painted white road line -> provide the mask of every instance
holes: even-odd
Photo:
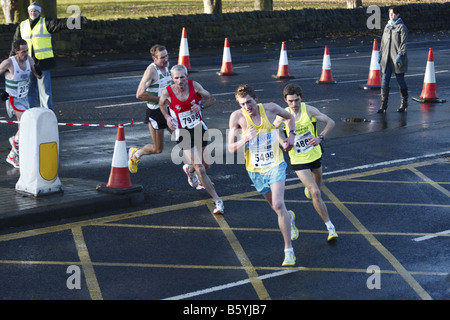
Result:
[[[139,74],[141,75],[128,76],[114,77],[107,78],[107,80],[118,80],[127,79],[138,78],[142,78],[143,76],[143,74]]]
[[[138,102],[123,103],[117,104],[105,105],[101,106],[97,106],[95,107],[96,109],[103,108],[110,108],[115,107],[126,106],[138,104],[145,104],[145,102],[143,101],[136,101]]]
[[[135,94],[131,95],[127,95],[111,96],[102,97],[90,98],[84,99],[72,100],[57,102],[58,103],[74,103],[85,102],[103,100],[120,98],[135,97]]]
[[[209,288],[188,293],[164,299],[162,300],[179,300],[186,299],[201,295],[219,291],[239,286],[245,285],[250,283],[250,279],[243,280],[226,284]],[[300,270],[281,270],[283,271],[276,272],[269,274],[257,277],[257,279],[263,280],[265,279],[272,278],[292,273],[299,271]]]
[[[415,238],[411,240],[418,242],[434,238],[439,236],[440,235],[446,234],[450,234],[450,230],[446,230],[446,231],[439,232],[434,235],[420,236],[422,237]]]
[[[440,156],[448,154],[450,154],[450,151],[445,151],[443,152],[431,154],[415,157],[400,159],[371,164],[354,167],[345,169],[337,170],[323,173],[324,176],[338,173],[342,173],[350,171],[359,170],[370,169],[376,167],[383,166],[387,166],[404,162],[420,160],[420,159],[433,157]],[[299,180],[298,177],[293,177],[295,178],[290,178],[286,179],[286,183],[288,181],[294,181]]]
[[[247,65],[242,65],[244,66],[233,66],[233,69],[241,69],[248,68],[251,66]],[[208,69],[200,70],[200,72],[201,72],[218,71],[221,69],[219,68],[216,68],[212,69]]]

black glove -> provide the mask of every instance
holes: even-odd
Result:
[[[3,101],[7,101],[9,98],[9,94],[2,88],[0,88],[0,97]]]
[[[37,75],[40,76],[42,75],[42,71],[39,65],[35,64],[34,67]]]

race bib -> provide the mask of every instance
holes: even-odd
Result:
[[[277,140],[277,134],[274,132],[268,132],[270,133],[260,135],[256,137],[249,142],[249,147],[250,155],[254,168],[260,168],[262,169],[271,167],[275,165],[276,163],[274,145],[274,139]]]
[[[200,115],[196,112],[194,112],[191,110],[183,112],[182,112],[178,114],[182,128],[192,129],[193,128],[201,122]]]
[[[18,98],[23,98],[27,96],[28,95],[29,87],[29,82],[28,80],[26,81],[19,81],[17,84],[17,92]]]
[[[296,154],[302,154],[314,148],[314,146],[306,144],[313,136],[310,130],[307,132],[303,134],[295,136],[294,145],[294,149]]]

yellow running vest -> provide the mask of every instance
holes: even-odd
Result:
[[[319,145],[315,147],[307,145],[307,140],[313,137],[317,137],[316,121],[315,117],[309,118],[306,109],[306,104],[301,102],[301,115],[299,120],[295,122],[295,129],[296,133],[294,146],[288,153],[290,157],[291,164],[303,164],[310,163],[320,158],[321,158],[322,152],[321,146]],[[285,124],[284,129],[288,135],[289,133],[289,129]],[[290,113],[290,107],[284,108]]]
[[[30,55],[33,50],[35,57],[39,60],[41,60],[54,57],[52,46],[51,35],[46,28],[45,19],[41,17],[39,22],[31,29],[30,23],[29,19],[22,21],[20,25],[20,29],[21,37],[27,42]]]
[[[256,137],[245,144],[244,150],[244,154],[246,162],[246,171],[263,173],[270,170],[284,161],[283,154],[279,146],[277,130],[274,125],[269,122],[264,109],[263,104],[258,104],[261,120],[261,124],[258,126],[252,121],[250,117],[244,109],[241,109],[247,121],[247,128],[241,136],[245,136],[246,131],[252,126],[254,127],[257,133]]]

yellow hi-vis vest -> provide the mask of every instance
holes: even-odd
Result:
[[[46,28],[45,19],[41,17],[39,22],[31,29],[30,23],[29,19],[22,21],[20,25],[20,29],[21,37],[27,42],[30,55],[32,51],[34,51],[35,57],[39,60],[41,60],[54,57],[52,48],[51,35]]]

